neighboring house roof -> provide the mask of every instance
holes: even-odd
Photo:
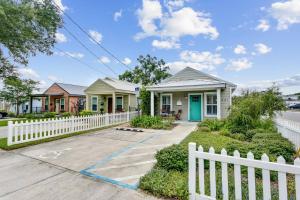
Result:
[[[140,86],[137,84],[132,83],[125,81],[120,80],[112,78],[107,77],[101,80],[103,81],[117,90],[124,90],[133,92],[136,90],[134,89]]]
[[[136,84],[125,81],[120,80],[112,78],[106,77],[107,78],[97,80],[86,89],[85,92],[91,94],[108,94],[114,92],[118,92],[135,93],[135,89],[141,85],[137,84]]]
[[[214,87],[223,88],[227,87],[227,86],[235,88],[237,86],[236,85],[232,83],[213,76],[197,70],[189,67],[185,68],[174,75],[158,84],[151,86],[147,87],[148,90],[159,90],[174,89],[178,90],[191,89],[210,88]]]
[[[60,83],[55,83],[52,85],[56,84],[57,85],[64,90],[70,95],[75,96],[85,96],[84,90],[88,87],[84,86],[70,84]],[[46,93],[48,89],[44,92],[44,94]],[[57,94],[57,95],[61,95],[59,94],[61,93]],[[50,87],[52,87],[51,85]],[[53,95],[55,95],[54,93]]]

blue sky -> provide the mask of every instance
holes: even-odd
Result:
[[[122,61],[126,62],[131,67],[135,67],[137,56],[148,54],[162,58],[167,62],[173,74],[187,65],[238,84],[240,88],[250,87],[255,88],[261,88],[269,86],[274,82],[279,85],[284,93],[300,92],[300,42],[299,38],[300,32],[300,0],[243,0],[230,0],[226,1],[206,0],[172,0],[104,1],[54,0],[65,12]],[[41,81],[41,87],[45,87],[56,81],[84,85],[89,85],[98,78],[106,76],[117,77],[92,55],[81,46],[63,28],[58,31],[56,47],[63,50],[65,54],[53,48],[54,55],[50,56],[40,55],[30,58],[29,68],[20,70],[24,77],[30,77]],[[98,46],[91,41],[63,15],[64,19],[64,26],[72,31],[81,41],[118,74],[123,72],[127,69],[107,54]],[[96,69],[94,70],[69,58],[66,53],[79,59]]]

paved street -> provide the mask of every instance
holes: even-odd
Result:
[[[286,112],[281,112],[282,117],[289,120],[300,122],[300,111],[284,111]]]
[[[150,170],[155,163],[154,156],[156,151],[172,144],[180,142],[190,132],[195,129],[196,124],[190,123],[185,124],[180,124],[171,131],[153,130],[147,130],[141,133],[126,131],[118,131],[114,129],[108,129],[89,134],[69,138],[13,151],[13,152],[0,151],[0,199],[98,199],[155,199],[136,190],[139,178]]]

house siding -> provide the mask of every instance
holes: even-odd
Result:
[[[107,93],[108,95],[108,93],[113,94],[111,93],[115,92],[115,88],[114,88],[102,81],[102,80],[99,79],[96,81],[85,90],[85,93],[88,94],[103,94]]]
[[[202,104],[203,120],[206,119],[213,119],[218,117],[216,116],[211,117],[209,116],[205,116],[205,112],[206,100],[204,94],[204,93],[209,92],[216,92],[216,90],[207,90],[207,91],[179,92],[174,92],[158,93],[156,94],[157,100],[157,105],[158,105],[155,111],[155,115],[160,115],[161,111],[160,107],[161,107],[160,103],[160,99],[161,95],[166,94],[172,94],[172,106],[171,110],[176,112],[174,114],[178,113],[178,110],[182,110],[181,119],[182,120],[187,121],[188,119],[188,94],[192,94],[194,93],[201,94],[202,96]],[[225,88],[225,89],[221,91],[221,118],[225,118],[229,115],[230,103],[230,96],[231,89],[229,88]],[[178,100],[181,100],[182,104],[181,106],[178,106],[177,103]]]

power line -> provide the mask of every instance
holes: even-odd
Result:
[[[70,55],[69,53],[64,51],[57,47],[53,47],[56,49],[65,55],[66,55],[70,58],[88,67],[93,70],[97,71],[106,76],[108,76],[107,74],[101,71],[97,68],[95,68],[86,63],[79,59],[75,57]]]
[[[129,66],[123,62],[116,56],[110,51],[92,37],[90,35],[87,31],[74,20],[73,20],[71,16],[66,13],[54,2],[53,2],[60,11],[74,24],[84,33],[93,41],[99,46],[107,53],[120,63],[130,70],[132,69]]]
[[[82,42],[81,41],[78,37],[71,32],[68,28],[65,27],[67,26],[63,26],[63,27],[68,33],[70,35],[83,47],[91,54],[99,61],[105,66],[112,72],[116,75],[118,75],[110,66],[101,61],[95,53],[91,50]]]

